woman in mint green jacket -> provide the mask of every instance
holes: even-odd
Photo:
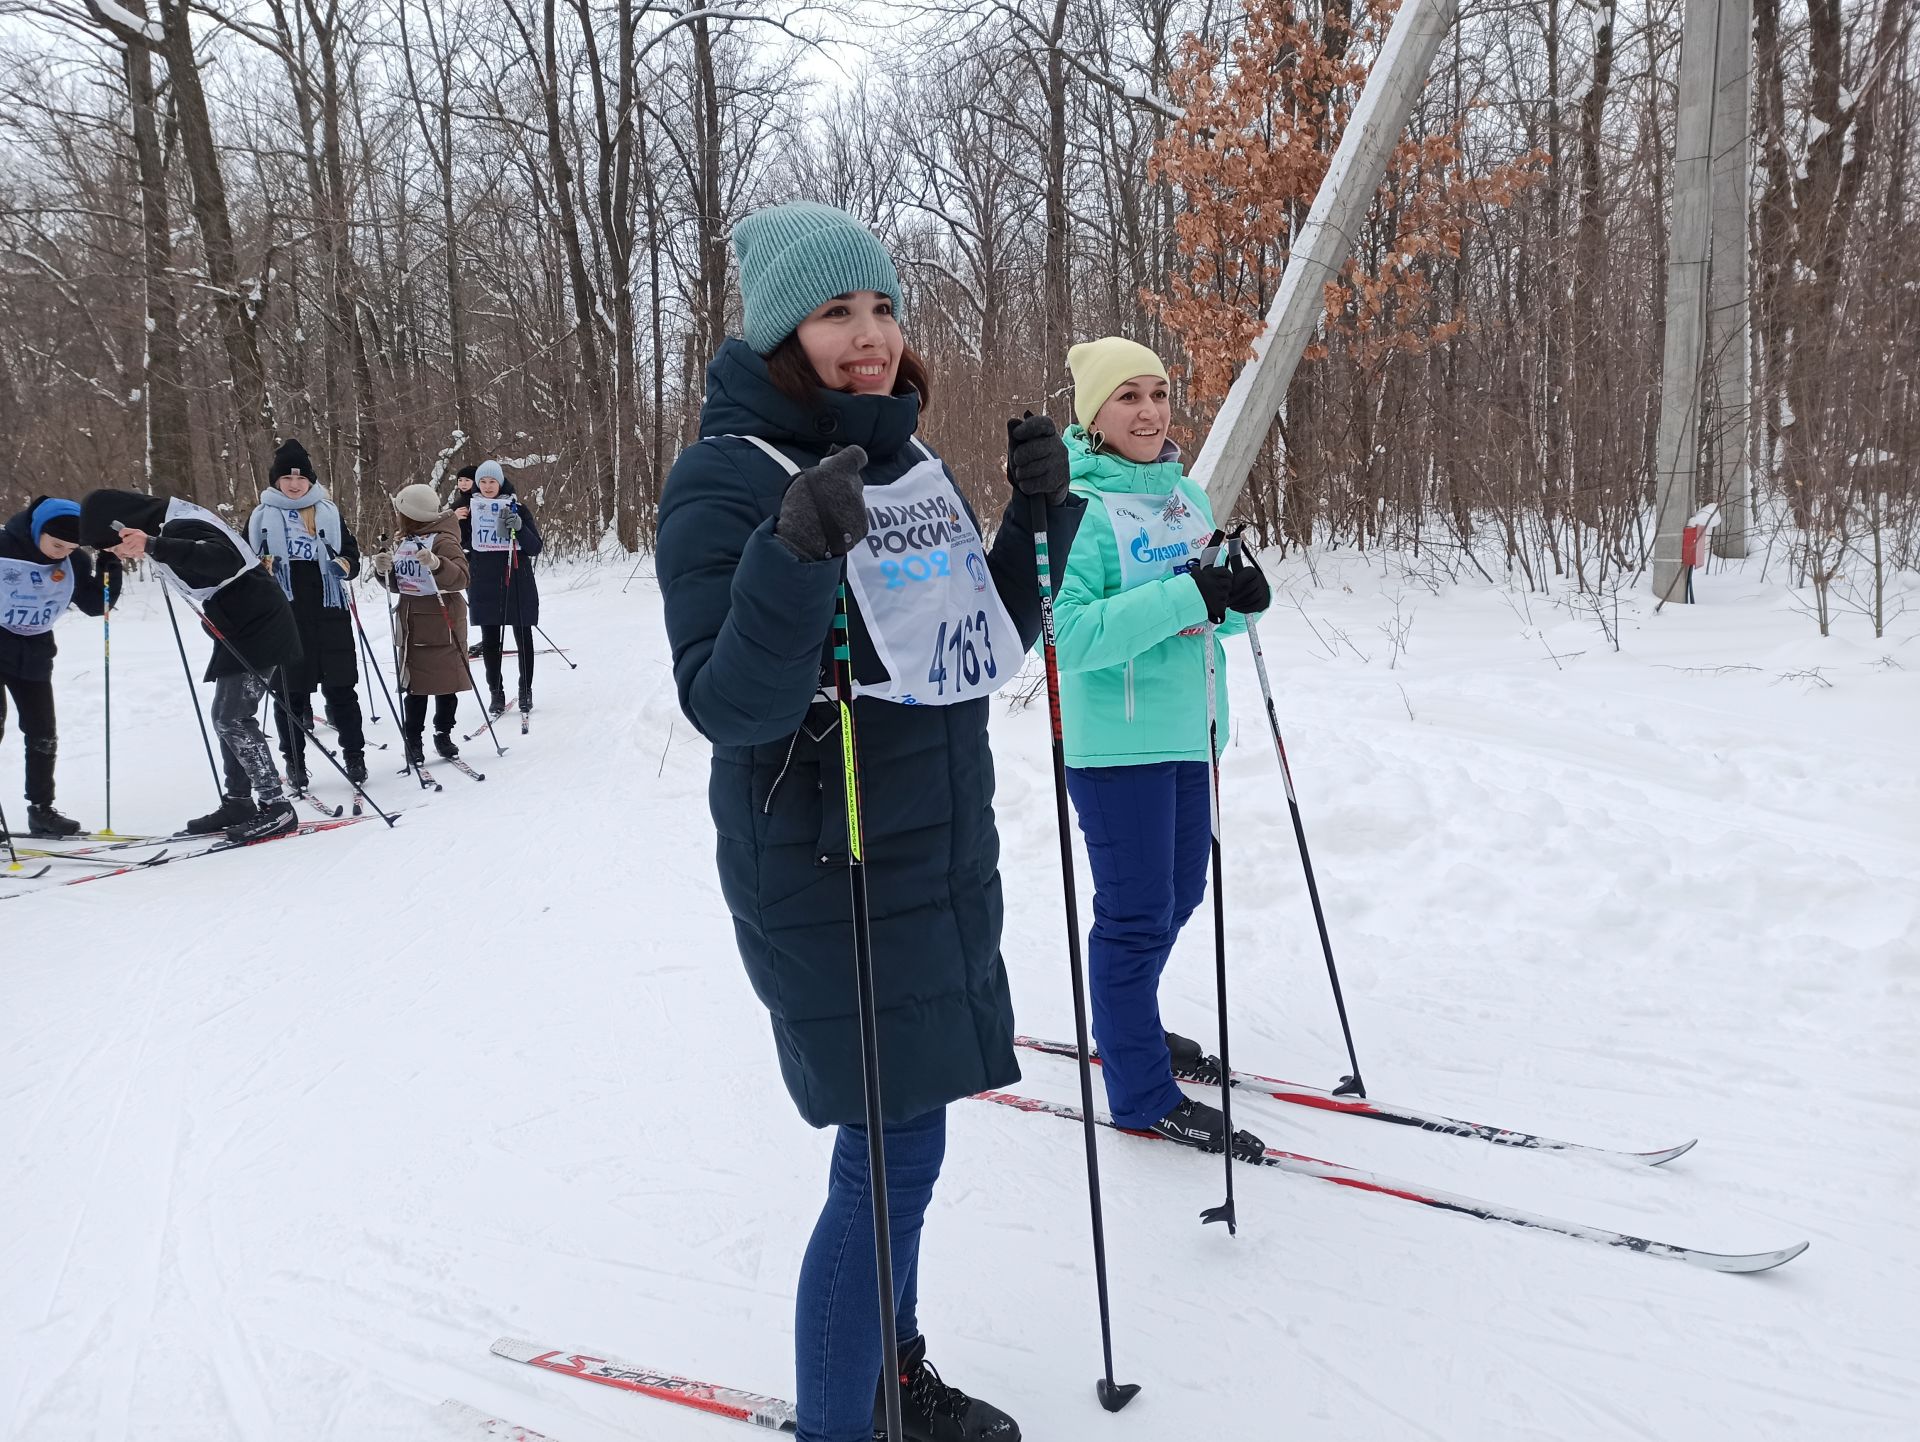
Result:
[[[1228,1144],[1220,1111],[1185,1097],[1175,1079],[1218,1080],[1218,1062],[1193,1042],[1166,1032],[1159,1017],[1158,983],[1176,937],[1204,895],[1210,850],[1210,741],[1207,721],[1206,646],[1216,647],[1218,735],[1228,734],[1224,658],[1216,634],[1244,631],[1244,614],[1264,610],[1271,596],[1257,566],[1199,565],[1214,522],[1205,492],[1185,477],[1171,438],[1168,373],[1152,350],[1112,336],[1071,349],[1077,423],[1066,431],[1072,490],[1087,501],[1055,605],[1068,787],[1085,839],[1096,886],[1089,950],[1093,1026],[1115,1122],[1217,1152]],[[1234,1150],[1258,1155],[1263,1144],[1245,1132],[1234,1133]]]

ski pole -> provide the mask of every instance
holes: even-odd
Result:
[[[1204,631],[1206,696],[1210,770],[1211,860],[1218,1020],[1221,1074],[1221,1109],[1225,1141],[1224,1152],[1226,1191],[1222,1205],[1202,1211],[1202,1223],[1225,1222],[1231,1235],[1237,1235],[1237,1218],[1234,1194],[1234,1131],[1231,1115],[1232,1094],[1229,1034],[1220,803],[1216,649],[1215,626],[1210,620]],[[1202,567],[1214,565],[1223,537],[1217,530],[1199,560]]]
[[[1053,596],[1045,497],[1034,493],[1030,502],[1040,605],[1041,633],[1051,728],[1052,765],[1061,860],[1069,968],[1074,1009],[1097,1292],[1105,1372],[1095,1387],[1104,1409],[1117,1413],[1140,1391],[1140,1383],[1119,1384],[1114,1378],[1113,1343],[1102,1201],[1092,1089],[1087,1000],[1082,963],[1066,777]]]
[[[105,825],[101,835],[108,838],[115,837],[111,824],[112,779],[111,673],[110,618],[113,600],[113,583],[102,571],[103,602],[104,743],[105,747]]]
[[[363,654],[376,673],[379,669],[373,661],[373,654],[360,621],[352,578],[343,573],[340,583],[347,596],[355,628],[359,638]],[[326,548],[330,557],[335,560],[344,559],[328,544]],[[376,712],[371,718],[370,724],[377,724],[381,719]]]
[[[457,643],[451,625],[450,611],[446,603],[444,593],[436,590],[435,594],[439,602],[447,630],[449,643],[461,657],[470,688],[478,702],[479,694],[472,675],[470,660],[466,655],[465,648]],[[497,755],[504,756],[505,748],[498,742],[489,708],[482,702],[482,709],[490,739],[495,746]]]
[[[396,725],[398,725],[397,707],[387,685],[385,676],[378,664],[360,616],[354,592],[349,582],[348,593],[353,620],[368,665],[379,683],[382,692],[388,700],[390,711],[396,712]],[[372,719],[375,724],[381,719],[376,714]]]
[[[21,863],[13,839],[13,835],[4,815],[4,809],[0,806],[0,838],[4,838],[10,860],[9,869],[16,871],[22,869]]]
[[[185,677],[193,703],[211,772],[216,783],[216,788],[222,802],[226,800],[225,785],[213,756],[210,739],[195,684],[172,602],[170,589],[163,583],[162,592],[168,611]],[[114,524],[116,532],[122,529],[118,522]]]
[[[565,651],[557,646],[547,634],[535,623],[533,629],[556,653],[561,655],[564,662],[573,670],[579,669],[577,663],[572,662]]]
[[[1255,617],[1247,615],[1247,634],[1281,772],[1293,827],[1334,998],[1352,1070],[1333,1091],[1332,1095],[1364,1098],[1366,1094],[1319,892],[1311,861],[1301,813],[1291,775]]]
[[[833,632],[835,691],[839,717],[848,829],[848,863],[860,1029],[874,1239],[885,1369],[883,1379],[885,1430],[888,1442],[902,1442],[903,1428],[899,1381],[899,1357],[884,1147],[874,971],[859,790],[859,774],[852,706],[854,684],[850,651],[847,588],[844,573],[837,595]]]
[[[399,594],[396,590],[389,605],[390,638],[395,676],[395,684],[399,688],[402,704],[410,709],[413,696],[402,671],[401,646],[398,636],[397,619]],[[430,789],[423,763],[416,765],[409,747],[406,716],[403,714],[396,719],[402,733],[403,750],[406,754],[406,774],[414,774],[423,790]],[[421,747],[424,755],[424,730],[425,718],[423,697]]]

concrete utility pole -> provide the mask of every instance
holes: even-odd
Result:
[[[1714,554],[1730,559],[1747,555],[1751,490],[1751,341],[1749,323],[1750,270],[1749,229],[1752,177],[1752,0],[1719,0],[1717,81],[1714,106],[1711,223],[1711,270],[1708,342],[1714,377],[1711,499],[1720,505],[1721,525],[1714,535]]]
[[[1661,404],[1654,462],[1656,529],[1652,589],[1663,601],[1685,601],[1682,533],[1696,509],[1701,372],[1707,305],[1719,17],[1717,0],[1686,0],[1683,28],[1670,233]]]
[[[1324,312],[1324,284],[1338,275],[1350,252],[1351,243],[1384,176],[1390,155],[1425,84],[1435,53],[1456,19],[1458,0],[1406,0],[1395,20],[1304,223],[1292,242],[1288,262],[1251,360],[1236,379],[1193,465],[1192,478],[1206,488],[1214,514],[1223,524],[1231,512],[1276,415],[1296,367]]]

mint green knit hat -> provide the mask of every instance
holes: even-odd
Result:
[[[812,202],[794,202],[754,212],[735,225],[731,238],[739,263],[744,310],[743,339],[756,353],[767,355],[816,308],[835,296],[860,291],[882,292],[892,300],[896,315],[902,309],[897,271],[884,246],[865,228],[840,209]]]

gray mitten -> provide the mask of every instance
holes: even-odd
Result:
[[[850,445],[795,476],[785,493],[775,524],[775,535],[802,561],[815,562],[844,556],[867,535],[868,524],[861,473],[868,460],[863,448]]]

